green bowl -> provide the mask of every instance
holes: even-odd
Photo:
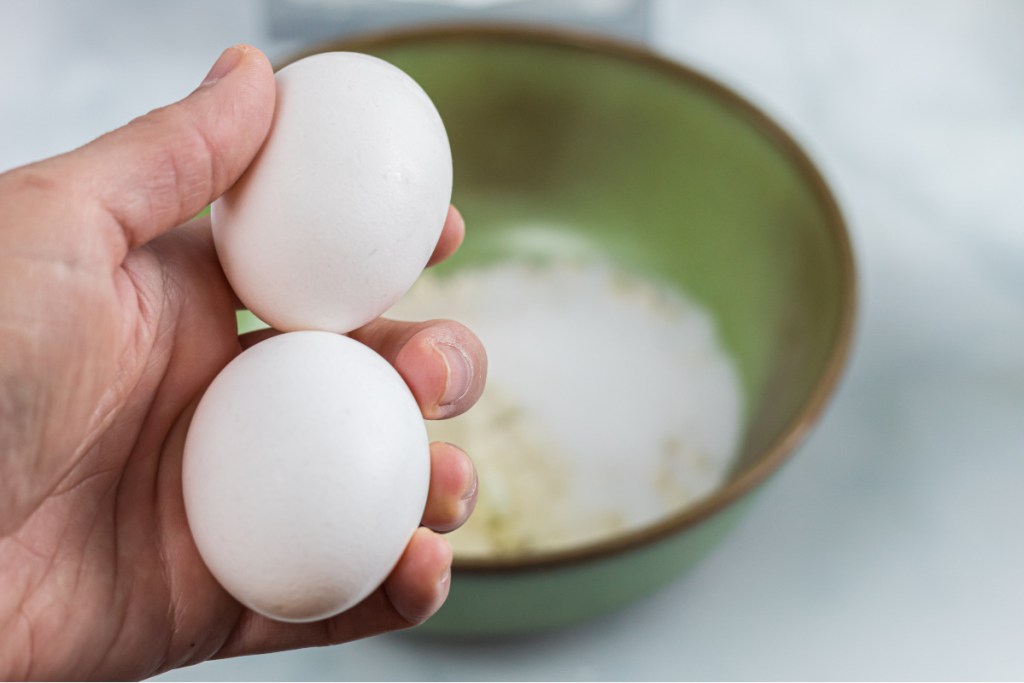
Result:
[[[644,529],[571,550],[510,558],[455,560],[451,594],[442,610],[421,629],[444,634],[492,634],[533,631],[566,625],[616,608],[679,577],[721,540],[743,514],[752,491],[778,469],[818,417],[841,372],[847,354],[855,305],[853,261],[844,222],[825,183],[806,155],[780,127],[742,98],[706,77],[641,48],[594,37],[544,30],[462,26],[422,29],[348,40],[313,50],[354,50],[374,54],[399,66],[420,83],[440,110],[451,140],[455,173],[453,201],[467,217],[470,234],[458,256],[440,268],[450,270],[500,261],[510,256],[505,232],[540,224],[580,233],[627,268],[679,286],[712,313],[722,341],[735,360],[745,397],[744,430],[737,464],[726,484],[700,503]]]

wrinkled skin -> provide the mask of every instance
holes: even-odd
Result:
[[[432,444],[430,490],[422,524],[384,585],[357,607],[334,618],[310,624],[279,624],[248,611],[217,585],[197,554],[184,515],[180,478],[183,439],[196,401],[217,372],[243,349],[273,331],[238,338],[235,327],[236,300],[218,265],[207,219],[188,220],[233,184],[252,160],[270,127],[275,95],[271,66],[258,50],[244,46],[226,50],[202,86],[182,101],[151,113],[74,152],[0,175],[0,678],[139,678],[211,658],[342,642],[419,623],[431,615],[447,596],[452,551],[440,534],[464,522],[475,502],[475,474],[469,458],[453,445]],[[380,319],[351,334],[390,360],[407,381],[426,418],[445,418],[467,410],[482,392],[487,360],[476,337],[454,322],[402,323]],[[463,221],[452,209],[431,262],[452,254],[463,238]],[[451,367],[439,350],[455,344],[469,364]]]

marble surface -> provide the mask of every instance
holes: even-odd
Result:
[[[771,482],[742,526],[705,563],[663,592],[620,613],[556,635],[503,642],[446,644],[396,634],[331,648],[210,663],[165,675],[164,679],[731,679],[1024,678],[1024,239],[1024,4],[1019,2],[685,1],[653,4],[651,45],[737,88],[785,125],[809,150],[833,185],[850,222],[860,268],[861,312],[851,368],[824,419],[789,465]],[[5,2],[0,11],[0,170],[68,149],[194,88],[224,45],[248,40],[281,57],[296,46],[269,40],[260,3]]]

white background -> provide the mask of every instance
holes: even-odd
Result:
[[[832,183],[850,222],[860,269],[862,306],[851,368],[823,422],[788,466],[771,482],[737,532],[695,571],[658,595],[615,615],[556,635],[505,642],[455,644],[395,635],[333,648],[204,664],[164,678],[552,679],[773,678],[1024,678],[1024,132],[1024,2],[772,2],[732,1],[655,2],[651,45],[739,89],[781,122],[805,145]],[[189,93],[226,45],[251,41],[279,59],[295,47],[268,40],[261,3],[227,2],[7,2],[0,4],[0,170],[76,146],[140,113]]]

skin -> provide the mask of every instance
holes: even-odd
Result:
[[[0,679],[139,678],[213,658],[338,643],[421,623],[438,609],[449,591],[451,549],[440,534],[464,523],[475,503],[476,477],[468,456],[450,444],[431,444],[432,475],[423,522],[387,581],[363,603],[333,619],[307,624],[282,624],[251,613],[220,588],[202,562],[193,543],[184,513],[180,477],[183,440],[196,402],[216,373],[243,349],[274,331],[237,337],[233,315],[238,304],[218,265],[207,219],[188,220],[238,180],[268,133],[276,92],[270,64],[257,49],[241,45],[226,51],[199,88],[180,102],[155,111],[75,151],[0,175]],[[485,352],[471,332],[454,322],[403,323],[380,319],[351,334],[386,357],[406,379],[426,418],[447,418],[468,409],[481,394],[486,371]],[[431,262],[439,262],[456,251],[465,231],[463,221],[452,209]]]

